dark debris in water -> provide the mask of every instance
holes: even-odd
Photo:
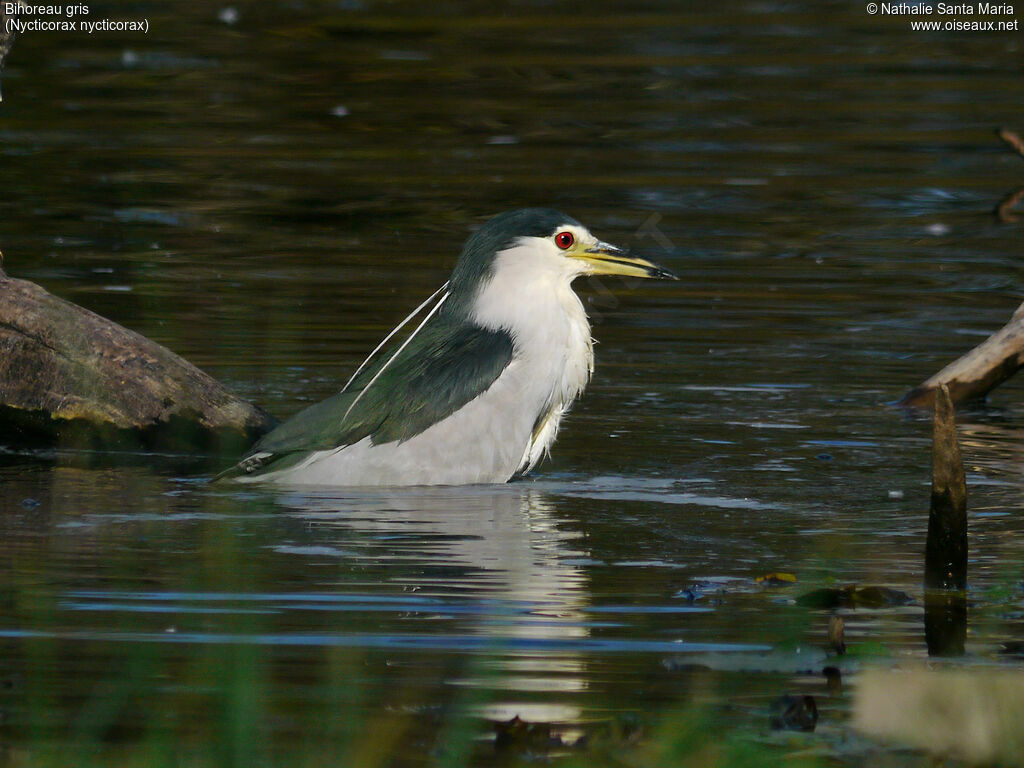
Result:
[[[707,605],[716,606],[720,604],[727,591],[724,584],[708,581],[691,583],[675,592],[672,598],[685,600],[690,605],[703,600],[708,600]]]
[[[999,653],[1002,655],[1024,658],[1024,641],[1014,640],[1002,642]]]
[[[624,714],[603,723],[595,723],[577,738],[567,740],[557,732],[557,727],[547,722],[531,722],[516,716],[510,720],[494,722],[494,750],[503,764],[510,759],[518,766],[519,761],[546,763],[567,755],[575,755],[582,758],[596,758],[600,764],[606,755],[631,753],[635,750],[644,750],[652,736],[650,724],[636,714]]]
[[[813,590],[797,598],[797,604],[806,607],[821,609],[854,608],[887,608],[913,604],[914,600],[908,593],[888,587],[872,586],[863,587],[849,586],[840,588],[825,588]]]
[[[559,748],[565,746],[560,736],[554,733],[550,724],[530,722],[520,719],[518,715],[509,720],[494,723],[495,735],[494,743],[496,751],[520,754],[545,754],[552,748]]]
[[[687,587],[674,594],[673,597],[683,599],[688,604],[693,604],[702,598],[703,594],[694,587]]]
[[[842,672],[840,668],[835,666],[827,666],[821,671],[826,680],[826,685],[830,696],[836,697],[841,696],[843,692],[842,677]]]
[[[815,730],[818,719],[818,712],[814,698],[810,695],[797,695],[787,694],[774,700],[771,705],[770,726],[775,730],[786,730],[810,732]]]
[[[707,670],[731,673],[804,675],[819,675],[827,664],[829,658],[823,649],[808,647],[749,652],[737,651],[714,651],[703,653],[691,653],[664,659],[661,664],[667,669],[673,672]]]

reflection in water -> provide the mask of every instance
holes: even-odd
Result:
[[[926,590],[924,597],[924,622],[925,638],[929,657],[951,657],[964,655],[967,630],[967,604],[965,592]]]
[[[361,493],[335,492],[293,494],[281,500],[285,506],[312,524],[318,544],[311,546],[313,552],[333,538],[340,538],[339,550],[351,552],[354,541],[361,543],[357,557],[372,561],[375,566],[393,567],[392,582],[426,596],[467,595],[478,602],[477,621],[469,631],[507,653],[499,656],[490,668],[471,668],[470,676],[451,683],[508,692],[510,699],[491,702],[480,713],[500,721],[516,716],[533,721],[575,721],[582,715],[578,707],[549,700],[541,703],[516,699],[516,693],[573,693],[585,689],[583,649],[573,650],[573,641],[587,639],[590,631],[585,613],[590,601],[586,574],[582,566],[589,554],[581,546],[582,533],[567,528],[551,498],[534,488],[514,485],[462,488],[432,488]],[[554,643],[565,649],[554,653],[544,649]]]

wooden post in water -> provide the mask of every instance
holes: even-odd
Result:
[[[963,655],[966,632],[966,597],[968,546],[965,474],[956,434],[955,413],[948,387],[944,383],[936,390],[933,428],[933,470],[931,499],[925,556],[925,632],[929,655],[937,656]]]
[[[926,548],[925,575],[925,586],[932,589],[961,590],[966,589],[967,571],[967,527],[965,474],[956,434],[955,413],[948,387],[943,383],[936,395],[933,428],[933,470],[931,500]]]

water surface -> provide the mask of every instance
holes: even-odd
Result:
[[[24,35],[13,48],[0,111],[0,243],[6,269],[168,345],[281,418],[333,392],[381,336],[444,280],[467,233],[486,216],[520,205],[558,206],[610,241],[633,246],[681,275],[676,283],[581,282],[598,341],[596,378],[566,423],[552,456],[528,480],[499,488],[300,492],[209,487],[182,456],[27,455],[8,442],[0,457],[0,763],[72,749],[121,761],[169,754],[203,763],[387,765],[490,763],[495,723],[515,717],[550,725],[563,742],[611,740],[635,727],[653,740],[659,723],[713,722],[781,753],[818,748],[830,759],[866,765],[879,753],[848,730],[849,690],[836,691],[821,674],[829,611],[798,606],[801,594],[839,584],[885,585],[908,593],[910,605],[843,609],[849,645],[904,664],[924,661],[922,558],[929,489],[930,424],[891,406],[905,391],[1000,327],[1020,302],[1021,226],[993,218],[998,200],[1024,183],[1024,165],[994,138],[997,126],[1021,128],[1020,34],[921,34],[848,3],[738,3],[700,9],[668,2],[562,4],[238,3],[226,17],[208,3],[106,3],[104,14],[150,17],[150,35]],[[960,417],[972,520],[968,638],[964,664],[1021,666],[1001,649],[1024,632],[1021,386],[1012,381]],[[771,701],[786,692],[815,694],[821,718],[815,735],[775,741],[767,726]],[[792,574],[798,581],[756,581],[768,573]],[[557,760],[583,749],[545,746]]]

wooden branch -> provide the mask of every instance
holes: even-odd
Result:
[[[1020,155],[1024,158],[1024,140],[1018,134],[1008,129],[1004,128],[997,131],[997,135]]]
[[[995,212],[1000,221],[1007,223],[1015,223],[1020,220],[1020,217],[1012,212],[1015,207],[1024,199],[1024,187],[1021,187],[1003,198],[997,206]]]
[[[0,266],[0,441],[9,445],[39,442],[65,445],[69,439],[77,447],[104,447],[110,443],[192,449],[238,450],[272,427],[272,418],[169,350],[140,335],[72,303],[57,298],[31,282],[9,278]]]
[[[936,389],[942,385],[948,386],[953,403],[961,403],[965,401],[984,397],[987,393],[1017,372],[1024,364],[1024,303],[1015,312],[1009,323],[973,349],[906,394],[900,402],[902,406],[925,408],[933,407]]]
[[[1024,364],[1024,303],[1015,312],[1009,323],[973,349],[906,394],[898,404],[909,407],[932,408],[935,402],[935,392],[942,385],[948,386],[952,403],[958,403],[984,397],[987,393],[1017,372]],[[1019,217],[1010,212],[1024,197],[1024,187],[1005,197],[996,208],[996,215],[1003,221],[1009,223],[1016,222]],[[1004,128],[997,131],[997,136],[1024,158],[1024,140],[1017,133]]]
[[[1006,195],[997,206],[995,211],[997,218],[1006,223],[1016,223],[1020,217],[1012,213],[1013,208],[1024,199],[1024,186]],[[1000,138],[1024,159],[1024,140],[1016,133],[1004,128],[998,130],[997,134]]]

